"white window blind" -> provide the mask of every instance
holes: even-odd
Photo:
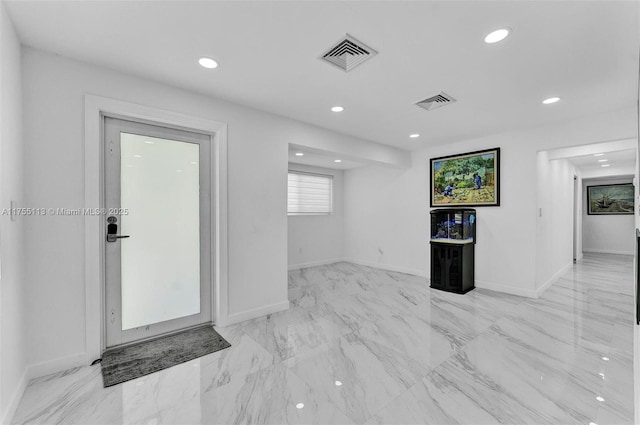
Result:
[[[288,176],[288,215],[314,215],[328,214],[332,213],[332,200],[333,176],[306,173],[295,171],[289,171]]]

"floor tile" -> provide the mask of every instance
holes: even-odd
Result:
[[[206,390],[204,389],[190,399],[161,410],[163,424],[324,424],[328,423],[349,424],[353,423],[331,404],[321,401],[309,387],[286,368],[279,364],[255,373],[232,379],[227,385]]]
[[[291,309],[229,326],[215,328],[233,347],[111,388],[103,388],[99,366],[78,368],[30,381],[13,420],[13,424],[228,424],[499,424],[633,424],[633,261],[629,256],[586,255],[536,300],[477,288],[464,295],[432,290],[424,278],[344,262],[288,272]]]
[[[322,399],[336,406],[356,423],[362,423],[381,406],[399,395],[420,379],[424,372],[423,367],[415,360],[397,351],[371,340],[361,339],[352,334],[336,339],[331,343],[300,356],[290,359],[283,363],[306,382]]]

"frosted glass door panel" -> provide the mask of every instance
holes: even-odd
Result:
[[[121,246],[122,330],[130,329],[200,313],[200,229],[199,144],[190,143],[126,133],[121,133],[120,143],[121,177],[121,208],[129,211],[121,216],[121,234],[130,236]]]

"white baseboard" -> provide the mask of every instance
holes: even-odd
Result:
[[[10,399],[6,410],[0,422],[3,425],[9,425],[16,411],[24,393],[30,379],[27,374],[27,369],[25,369],[19,382]]]
[[[480,288],[531,298],[537,298],[573,265],[569,263],[564,266],[539,288],[535,289],[531,289],[509,286],[487,281],[475,280],[475,287]],[[430,277],[428,273],[421,270],[395,266],[387,264],[370,261],[351,258],[343,258],[339,259],[334,259],[317,265],[329,264],[343,261],[375,268],[403,273],[409,274],[429,279]],[[306,267],[311,267],[314,265],[306,265]],[[579,259],[583,257],[581,253]]]
[[[582,260],[584,256],[583,252],[581,252],[578,256],[576,260],[577,261],[578,261]]]
[[[81,352],[51,360],[27,366],[27,376],[29,380],[40,377],[63,371],[73,368],[88,365],[87,353]]]
[[[573,266],[573,262],[570,262],[557,271],[555,274],[536,290],[536,298],[540,297],[545,291]]]
[[[354,259],[352,258],[343,258],[342,261],[348,262],[352,263],[385,270],[403,273],[417,276],[422,277],[429,279],[429,274],[422,270],[415,269],[404,267],[400,267],[387,264],[383,263],[378,263],[371,261]]]
[[[347,262],[385,270],[409,274],[429,278],[428,274],[421,270],[413,269],[404,267],[400,267],[382,263],[377,263],[372,261],[362,260],[352,258],[340,257],[342,258],[337,258],[315,261],[293,265],[288,266],[288,270],[294,270],[311,267],[326,265],[342,262]]]
[[[504,285],[492,282],[477,280],[476,278],[475,283],[475,287],[509,294],[514,295],[530,298],[537,298],[537,294],[536,290]]]
[[[329,259],[314,261],[292,265],[288,265],[288,271],[311,267],[326,265],[344,261],[346,261],[342,258],[332,258],[334,259]]]
[[[582,250],[585,252],[590,253],[610,254],[619,255],[630,255],[632,256],[636,254],[632,251],[611,250],[603,249],[587,248]]]
[[[500,292],[531,298],[537,298],[537,292],[536,290],[503,285],[491,282],[475,280],[475,287]],[[404,267],[393,266],[388,264],[371,262],[372,261],[361,260],[350,258],[345,258],[341,261],[349,262],[380,269],[404,273],[426,278],[427,280],[431,279],[429,273],[422,270],[413,269]]]
[[[238,323],[255,318],[282,311],[289,309],[289,301],[287,300],[281,302],[237,313],[230,314],[226,323],[221,323],[217,326],[225,326],[234,324]]]
[[[573,262],[568,263],[559,270],[549,279],[537,289],[531,289],[515,287],[493,283],[493,282],[475,280],[475,285],[477,288],[481,288],[530,298],[538,298],[560,277],[573,266]]]
[[[28,383],[33,379],[63,371],[73,368],[88,365],[87,353],[76,353],[71,355],[62,357],[49,361],[41,362],[36,364],[28,365],[25,370],[16,389],[15,389],[3,418],[0,423],[5,425],[10,423],[23,395]]]

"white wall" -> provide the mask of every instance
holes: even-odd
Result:
[[[635,308],[632,319],[634,324],[633,343],[633,368],[635,399],[635,423],[640,423],[640,326],[637,325]],[[635,188],[636,202],[634,215],[635,219],[635,225],[636,229],[640,229],[640,134],[636,146],[636,165],[634,171]],[[638,269],[638,264],[640,252],[636,248],[634,261],[635,277],[634,282],[636,285],[633,292],[634,300],[638,299],[638,292],[637,282],[639,270]],[[638,84],[638,99],[640,99],[640,84]],[[640,107],[638,111],[638,122],[640,126]]]
[[[583,180],[584,201],[583,202],[583,226],[582,230],[584,243],[583,250],[587,252],[618,254],[634,255],[635,249],[635,219],[634,215],[587,215],[587,186],[592,186],[608,184],[632,183],[633,178],[587,179]]]
[[[583,258],[584,248],[584,241],[582,229],[583,225],[583,209],[584,204],[583,199],[584,199],[583,178],[581,175],[581,170],[577,170],[576,176],[577,176],[575,188],[577,192],[575,201],[576,203],[574,211],[575,217],[575,226],[576,250],[574,257],[577,261],[581,260]]]
[[[333,213],[329,215],[288,215],[288,261],[289,269],[293,269],[338,261],[344,256],[343,246],[344,232],[343,209],[343,172],[339,170],[289,163],[289,170],[300,171],[333,176]]]
[[[537,152],[564,146],[571,146],[636,137],[637,114],[633,107],[563,123],[469,140],[444,146],[427,147],[412,154],[412,168],[402,170],[368,167],[345,171],[345,257],[368,264],[376,264],[427,276],[430,268],[428,254],[429,158],[496,147],[501,147],[501,207],[478,207],[478,218],[476,254],[476,286],[529,296],[538,295],[541,282],[547,274],[554,275],[557,270],[547,270],[548,265],[543,262],[536,262],[537,216]]]
[[[635,423],[640,423],[640,326],[637,325],[636,312],[635,310],[633,315],[634,331],[634,370],[635,412]],[[640,134],[636,146],[636,165],[634,170],[635,190],[635,228],[640,229]],[[639,271],[638,265],[640,252],[635,251],[635,276],[634,283],[637,282]],[[636,301],[638,296],[637,291],[638,289],[636,285],[633,293]],[[638,111],[638,122],[640,127],[640,107]],[[638,98],[640,99],[640,83],[639,86],[639,94]]]
[[[25,338],[28,333],[25,323],[26,311],[24,260],[24,221],[21,217],[11,222],[9,215],[0,215],[0,222],[0,390],[0,422],[7,423],[16,407],[26,383],[25,375],[27,354]],[[18,206],[23,204],[23,167],[21,73],[20,45],[6,11],[4,3],[0,3],[0,209],[10,208],[12,199]]]
[[[287,304],[287,216],[286,212],[288,144],[300,141],[319,147],[326,141],[336,144],[369,146],[367,142],[273,115],[106,69],[89,65],[25,47],[23,54],[25,141],[25,204],[31,207],[62,207],[75,208],[84,206],[84,95],[87,93],[228,123],[228,166],[229,312],[231,321],[257,316]],[[77,358],[74,354],[85,352],[84,243],[84,225],[82,217],[36,217],[29,220],[26,231],[26,246],[31,260],[27,271],[29,308],[27,318],[29,335],[27,360],[31,364],[57,359],[60,368],[70,363],[64,359]]]
[[[634,331],[634,388],[635,394],[634,398],[635,402],[635,419],[634,423],[640,423],[640,327],[636,323],[636,313],[635,310],[633,315]],[[635,229],[640,228],[640,134],[637,134],[638,139],[636,145],[636,165],[634,170],[635,190]],[[636,117],[638,125],[638,130],[640,130],[640,78],[639,76],[638,93],[638,108],[636,111]],[[639,271],[637,265],[639,261],[638,257],[640,253],[636,251],[634,260],[636,265],[635,269],[635,273],[636,283]],[[637,285],[632,293],[637,301]]]
[[[495,138],[473,140],[451,145],[434,147],[413,153],[413,168],[406,170],[392,170],[369,167],[345,172],[345,251],[346,257],[369,264],[375,264],[425,276],[429,275],[430,266],[429,261],[429,158],[490,148],[501,147],[501,206],[478,208],[477,220],[476,267],[475,275],[476,285],[507,291],[533,291],[534,263],[528,260],[532,255],[533,245],[530,238],[535,232],[534,210],[535,206],[535,177],[529,182],[533,190],[528,197],[514,198],[508,194],[517,193],[524,180],[510,177],[516,175],[535,175],[535,151],[531,164],[522,164],[518,159],[522,154],[518,146],[497,141],[501,136]]]
[[[345,226],[344,255],[348,260],[364,264],[402,271],[423,276],[428,275],[427,253],[429,235],[428,224],[428,201],[426,189],[428,182],[428,175],[423,156],[415,153],[412,157],[413,167],[403,170],[371,166],[344,171],[344,208]]]
[[[575,166],[565,159],[549,160],[548,150],[537,153],[537,196],[538,200],[536,242],[536,291],[544,290],[560,274],[570,267],[573,261],[574,219],[580,221],[581,216],[574,217],[574,176],[578,177],[578,200],[582,197],[580,173]],[[581,240],[578,240],[578,257],[581,252]],[[577,229],[582,229],[579,221]]]

